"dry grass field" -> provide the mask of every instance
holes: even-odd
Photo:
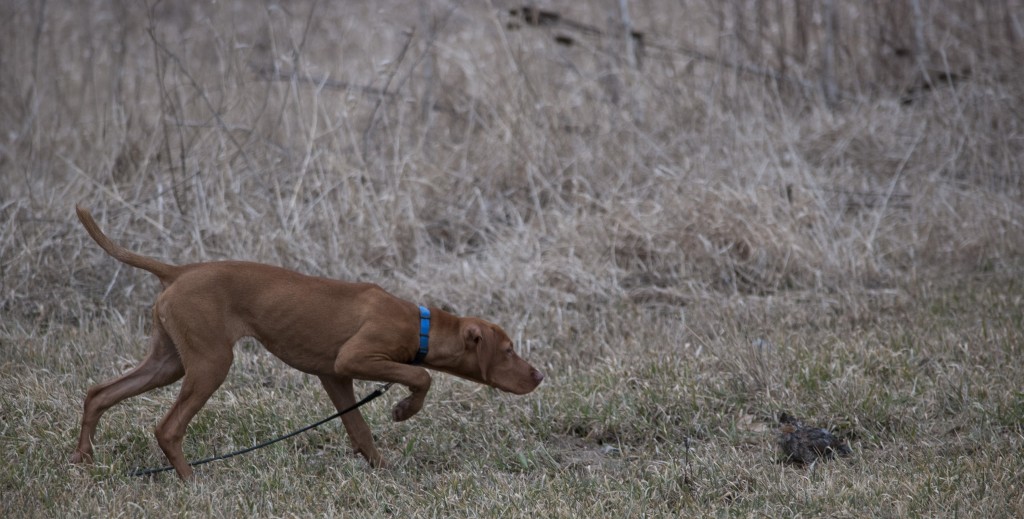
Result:
[[[0,517],[293,517],[1024,516],[1024,37],[1022,1],[656,0],[522,3],[511,1],[256,2],[6,0],[0,10]],[[423,412],[407,422],[391,423],[389,411],[406,390],[398,387],[364,409],[390,468],[374,471],[353,454],[338,422],[280,444],[198,469],[196,481],[182,484],[172,475],[128,477],[134,468],[165,464],[151,431],[175,397],[177,384],[122,403],[100,421],[94,466],[69,465],[86,388],[131,368],[142,355],[157,280],[105,257],[73,217],[74,203],[87,205],[111,237],[134,250],[176,263],[225,259],[256,260],[318,275],[375,282],[404,298],[498,321],[548,378],[536,392],[519,398],[438,373]],[[257,345],[242,341],[230,377],[188,428],[185,454],[196,459],[244,447],[325,417],[334,411],[316,379],[289,369]],[[783,463],[774,442],[783,410],[828,428],[850,443],[852,456],[806,466]]]

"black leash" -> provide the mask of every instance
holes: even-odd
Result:
[[[227,454],[190,462],[188,464],[192,466],[202,465],[211,462],[229,458],[268,446],[281,441],[292,437],[324,424],[358,408],[384,394],[394,383],[388,383],[380,386],[374,391],[355,404],[346,409],[340,411],[322,420],[274,439],[246,448],[233,452]],[[143,476],[173,470],[173,466],[165,466],[165,467],[145,469],[138,469],[130,474],[132,476]]]

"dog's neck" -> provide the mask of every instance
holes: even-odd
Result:
[[[439,359],[458,358],[465,347],[461,332],[461,319],[457,316],[436,308],[430,310],[430,322],[427,352],[422,359],[421,365],[442,370],[449,367],[446,362],[439,362]],[[422,330],[422,322],[416,329]]]

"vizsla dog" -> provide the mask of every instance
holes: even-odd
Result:
[[[164,286],[153,308],[153,327],[149,342],[149,353],[142,363],[122,376],[90,387],[86,395],[79,441],[70,461],[77,463],[92,461],[92,439],[101,413],[122,400],[184,378],[178,398],[154,431],[159,445],[181,479],[191,479],[193,472],[182,451],[182,441],[189,422],[226,378],[233,359],[233,346],[241,337],[254,337],[276,356],[295,369],[318,376],[334,406],[341,410],[354,404],[353,379],[393,382],[407,386],[412,393],[393,407],[392,416],[395,421],[407,420],[421,409],[432,379],[424,366],[517,394],[528,394],[540,384],[544,375],[517,355],[507,334],[499,326],[478,318],[456,316],[435,308],[429,309],[429,321],[424,322],[417,305],[395,297],[374,284],[344,282],[305,275],[269,265],[234,261],[171,265],[132,252],[114,243],[102,232],[88,211],[76,206],[77,215],[91,237],[111,256],[124,263],[154,273]],[[375,468],[384,462],[358,409],[341,417],[355,449]],[[421,348],[421,326],[430,326]]]

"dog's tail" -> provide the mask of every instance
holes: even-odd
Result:
[[[164,263],[152,258],[134,253],[115,243],[103,233],[88,210],[76,204],[76,212],[79,219],[92,239],[98,243],[101,248],[114,258],[124,263],[150,272],[157,276],[165,287],[174,281],[182,271],[182,267]]]

